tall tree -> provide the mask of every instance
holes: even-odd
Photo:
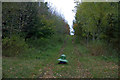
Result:
[[[115,36],[117,36],[118,30],[117,22],[118,12],[118,3],[99,3],[95,2],[97,3],[93,2],[95,3],[91,2],[93,3],[80,3],[77,7],[76,20],[75,25],[78,25],[75,27],[79,27],[79,30],[76,30],[75,28],[76,33],[77,33],[76,35],[80,37],[80,34],[83,35],[84,38],[85,36],[88,43],[88,40],[92,38],[93,42],[94,42],[95,39],[107,39],[109,42],[109,40],[113,41],[113,38],[117,40],[119,39],[116,37]],[[112,33],[111,31],[112,29]],[[113,36],[114,35],[114,38]]]

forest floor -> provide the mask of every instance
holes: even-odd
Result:
[[[64,44],[55,45],[57,46],[55,47],[54,47],[45,51],[46,52],[39,52],[39,50],[37,50],[31,54],[27,55],[23,57],[3,57],[3,77],[6,78],[118,78],[118,64],[114,62],[105,60],[99,56],[95,56],[91,55],[89,49],[83,45],[81,44],[75,44],[73,39],[69,38],[68,37],[66,41],[64,41]],[[58,64],[57,58],[58,60],[61,54],[65,54],[68,61],[68,64]],[[35,58],[38,57],[40,58]]]

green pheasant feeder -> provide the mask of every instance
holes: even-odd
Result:
[[[57,64],[65,64],[69,62],[66,60],[66,55],[62,54],[60,58],[59,60],[58,58],[59,63]]]

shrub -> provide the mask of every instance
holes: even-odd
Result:
[[[14,35],[12,36],[10,37],[12,38],[5,37],[7,38],[2,39],[2,52],[3,56],[8,56],[6,57],[13,56],[14,56],[22,54],[27,50],[28,46],[25,42],[24,39],[19,36],[15,35]]]
[[[106,41],[98,40],[96,41],[93,43],[94,42],[89,43],[89,47],[91,51],[91,54],[95,56],[103,55],[104,56],[112,56],[117,57],[118,55],[118,54],[117,50],[112,47],[113,46],[109,44],[111,43],[104,42]]]
[[[89,43],[89,47],[91,51],[91,54],[94,56],[102,55],[106,55],[106,50],[107,52],[106,48],[107,50],[107,46],[105,42],[101,41],[95,41],[94,43],[92,42]]]

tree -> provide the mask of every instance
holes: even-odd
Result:
[[[109,43],[109,40],[114,41],[113,38],[117,40],[119,39],[116,37],[115,36],[117,36],[118,32],[117,20],[118,14],[117,7],[118,9],[118,3],[96,3],[98,2],[94,3],[93,2],[91,3],[81,3],[78,5],[77,6],[76,20],[75,25],[77,25],[76,30],[75,28],[75,35],[79,36],[80,38],[82,34],[85,38],[86,37],[87,42],[88,44],[88,40],[92,39],[94,43],[94,40],[97,39],[99,40],[100,39],[108,40]],[[79,27],[78,29],[77,27]],[[114,38],[113,36],[114,35]]]

